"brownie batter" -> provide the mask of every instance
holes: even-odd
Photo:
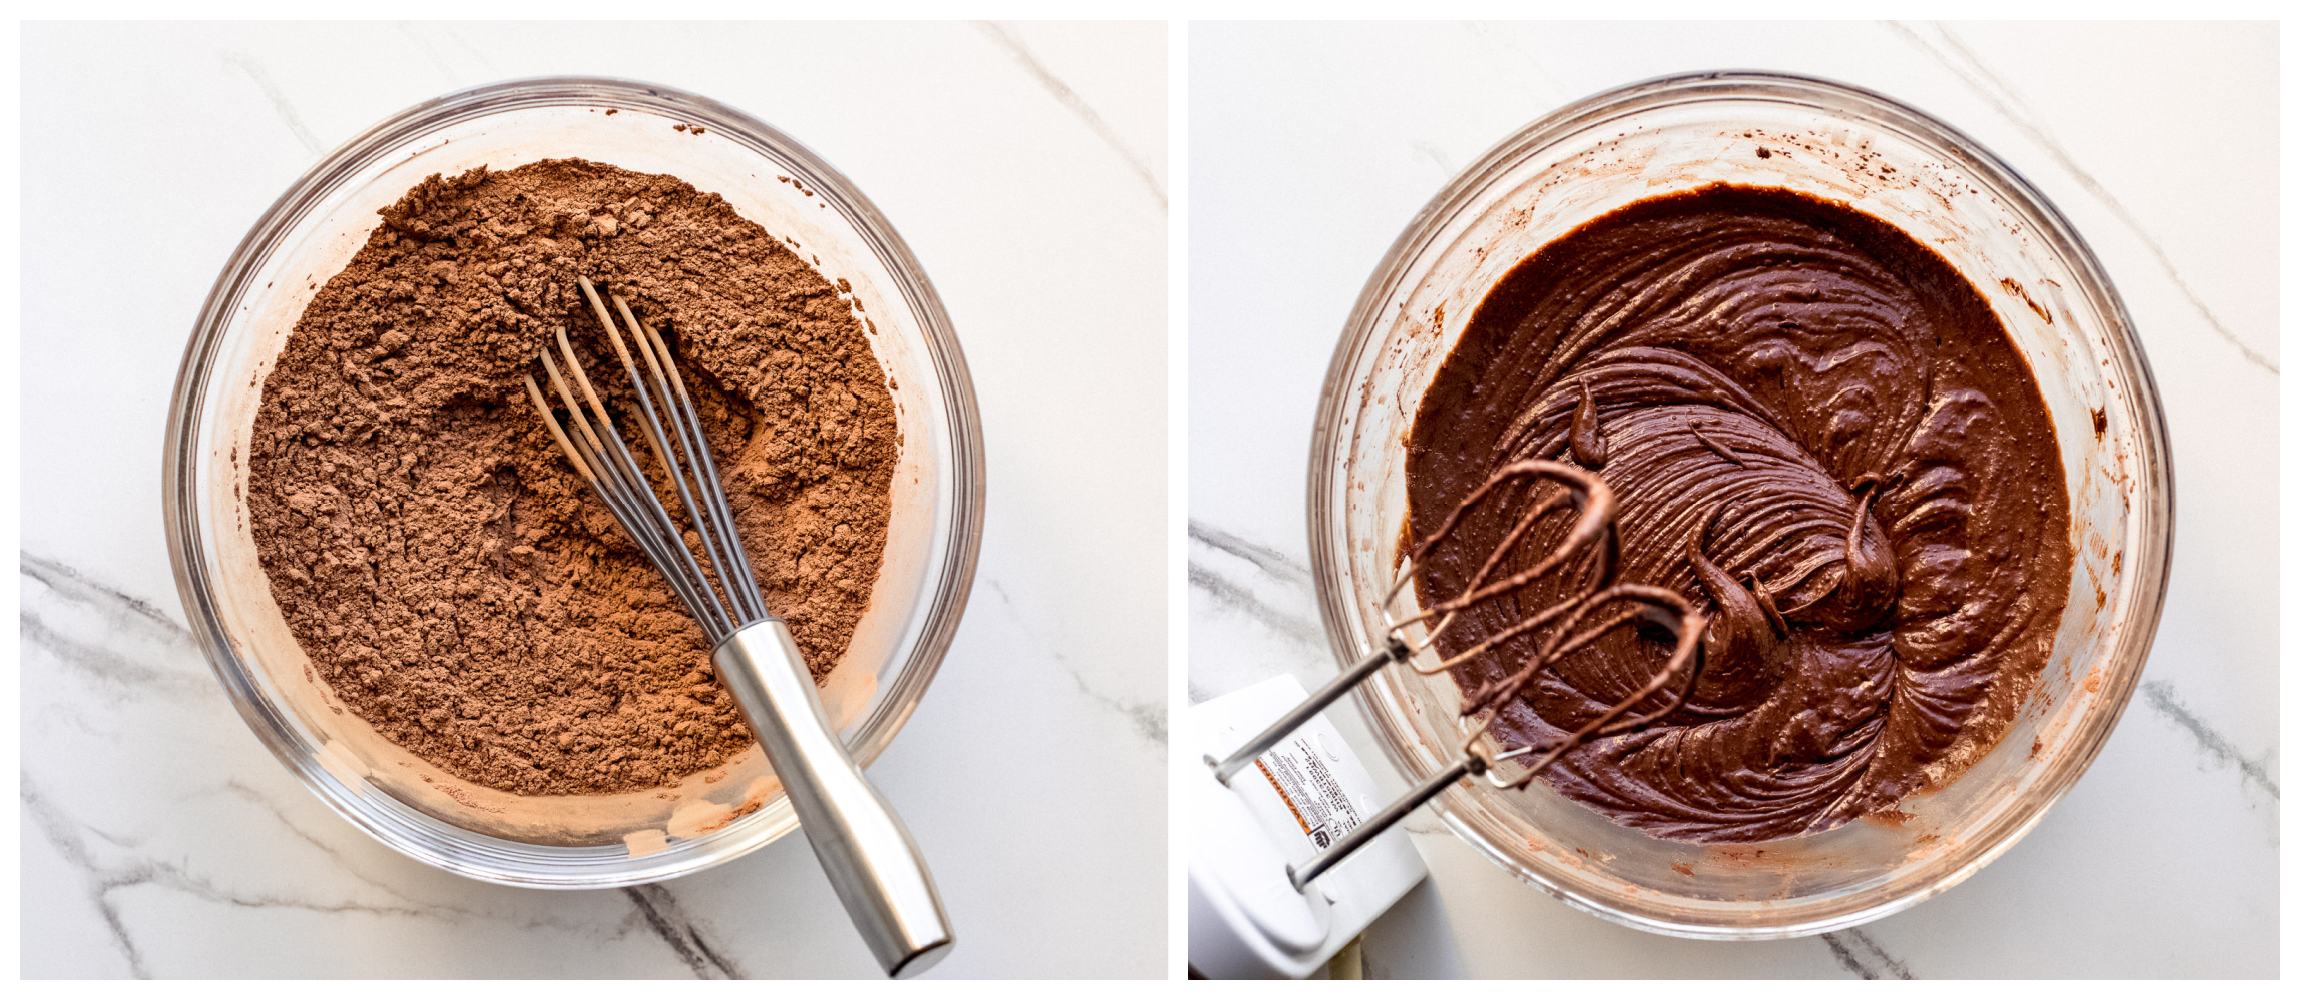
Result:
[[[723,762],[752,742],[741,716],[713,679],[704,633],[563,456],[527,400],[521,379],[558,326],[565,327],[600,390],[620,401],[630,392],[576,283],[579,274],[620,295],[670,340],[684,365],[735,515],[770,608],[785,618],[817,676],[838,662],[869,600],[884,546],[897,441],[891,397],[853,306],[787,244],[680,180],[571,159],[427,180],[393,206],[349,265],[318,289],[266,381],[249,451],[248,513],[259,556],[288,625],[335,696],[389,739],[464,780],[525,794],[616,793],[656,786]]]
[[[1944,260],[1892,226],[1839,205],[1780,190],[1717,186],[1636,203],[1588,223],[1518,264],[1483,301],[1422,402],[1411,432],[1408,475],[1412,531],[1426,535],[1499,465],[1526,457],[1570,460],[1604,475],[1620,502],[1621,580],[1677,589],[1712,617],[1703,671],[1685,705],[1648,728],[1579,747],[1542,775],[1554,789],[1622,823],[1669,839],[1745,843],[1824,831],[1953,779],[1999,739],[2048,656],[2066,598],[2072,554],[2063,472],[2047,411],[2029,368],[1980,294]],[[1667,638],[1621,630],[1555,666],[1500,711],[1493,730],[1505,747],[1552,743],[1639,688],[1667,659]],[[1481,503],[1415,571],[1423,601],[1454,595],[1539,492],[1518,488]],[[1555,578],[1468,610],[1438,643],[1449,657],[1570,591]],[[1455,669],[1464,690],[1514,671],[1533,650],[1525,637]],[[1553,547],[1572,519],[1551,516],[1510,559],[1521,565]]]

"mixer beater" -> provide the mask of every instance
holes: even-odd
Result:
[[[1521,789],[1567,753],[1588,742],[1645,727],[1675,711],[1693,689],[1702,667],[1707,618],[1676,590],[1618,581],[1617,505],[1610,488],[1598,474],[1575,464],[1528,458],[1499,468],[1401,561],[1383,603],[1387,643],[1367,655],[1223,759],[1204,758],[1223,785],[1356,686],[1395,663],[1425,675],[1449,671],[1525,635],[1538,638],[1535,651],[1514,669],[1464,694],[1461,717],[1485,716],[1466,733],[1455,760],[1302,865],[1287,865],[1287,878],[1297,892],[1462,778],[1480,775],[1498,788]],[[1675,637],[1667,662],[1646,683],[1562,739],[1493,753],[1479,746],[1499,711],[1560,661],[1614,631],[1643,624],[1657,626]],[[1413,615],[1398,618],[1395,607],[1419,564],[1453,533],[1471,509],[1503,488],[1547,490],[1497,543],[1458,595],[1429,603]],[[1563,597],[1519,618],[1475,645],[1426,668],[1412,665],[1467,609],[1521,592],[1532,583],[1562,573],[1574,581]],[[1570,504],[1577,516],[1562,541],[1527,567],[1495,578],[1498,569],[1532,536],[1534,527]],[[1530,756],[1520,772],[1505,780],[1496,765]]]

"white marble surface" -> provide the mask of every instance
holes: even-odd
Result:
[[[1574,911],[1508,876],[1424,814],[1408,820],[1434,875],[1366,934],[1368,976],[1748,976],[1779,977],[2276,976],[2278,968],[2277,392],[2277,39],[2274,25],[1280,25],[1196,25],[1190,30],[1190,698],[1199,701],[1283,669],[1314,686],[1334,673],[1308,581],[1303,487],[1313,409],[1335,340],[1365,278],[1411,215],[1463,165],[1516,128],[1570,99],[1647,77],[1703,69],[1767,67],[1860,83],[1923,108],[1980,140],[2047,192],[2101,256],[2135,318],[2162,392],[2176,459],[2178,518],[2170,594],[2141,690],[2091,771],[2024,841],[1964,884],[1911,910],[1848,932],[1798,940],[1745,944],[1693,942],[1635,932]],[[1391,789],[1399,784],[1352,707],[1332,713]]]
[[[625,76],[683,87],[748,110],[797,136],[849,175],[895,223],[938,286],[961,338],[981,402],[988,459],[988,518],[972,603],[941,672],[912,721],[871,772],[932,861],[961,942],[931,977],[1165,974],[1165,525],[1166,31],[1162,25],[30,25],[23,30],[23,500],[22,973],[27,976],[876,976],[876,970],[798,836],[704,874],[632,891],[552,892],[499,888],[435,871],[386,849],[332,814],[273,759],[236,716],[186,633],[165,550],[158,499],[164,410],[191,321],[228,253],[255,219],[316,157],[385,115],[438,93],[510,77],[571,73]]]

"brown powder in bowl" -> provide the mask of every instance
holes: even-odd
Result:
[[[796,253],[724,202],[677,179],[578,160],[550,160],[507,171],[430,177],[394,206],[348,266],[316,292],[266,382],[249,455],[248,507],[258,554],[289,627],[335,695],[389,739],[465,780],[522,794],[595,794],[643,790],[722,763],[752,742],[741,717],[710,674],[708,641],[670,589],[565,461],[526,399],[521,378],[560,325],[610,397],[629,393],[575,281],[579,274],[627,298],[683,357],[735,514],[771,609],[786,620],[819,679],[841,657],[869,600],[885,542],[898,440],[891,397],[852,305]]]

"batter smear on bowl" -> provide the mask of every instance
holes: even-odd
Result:
[[[853,305],[789,246],[684,181],[580,160],[548,160],[512,170],[430,178],[395,204],[348,266],[318,289],[266,381],[248,458],[249,524],[275,599],[319,675],[349,710],[413,753],[476,785],[522,794],[604,794],[649,788],[722,763],[752,744],[746,724],[710,675],[710,649],[692,617],[570,466],[528,404],[521,378],[561,325],[592,370],[618,370],[574,279],[586,274],[675,341],[769,608],[788,623],[817,678],[838,662],[869,602],[885,544],[898,442],[891,396]],[[597,384],[618,410],[630,388],[610,378]]]
[[[1489,292],[1423,398],[1410,435],[1407,482],[1413,532],[1426,536],[1500,465],[1524,458],[1569,460],[1603,474],[1620,502],[1621,579],[1683,592],[1712,619],[1701,676],[1685,705],[1649,728],[1581,746],[1542,775],[1554,789],[1622,823],[1669,839],[1746,843],[1825,831],[1952,780],[1999,740],[2048,657],[2067,597],[2072,556],[2064,472],[2048,413],[2029,367],[1982,296],[1945,261],[1896,228],[1848,208],[1787,191],[1721,185],[1636,203],[1589,222],[1522,261]],[[1492,730],[1505,748],[1555,742],[1640,687],[1668,656],[1667,638],[1619,631],[1556,666],[1501,711]],[[1415,573],[1420,594],[1454,595],[1539,495],[1523,488],[1479,504]],[[1438,639],[1449,657],[1559,598],[1570,582],[1555,577],[1470,610]],[[1514,670],[1533,651],[1523,638],[1455,668],[1465,691]],[[1546,519],[1522,552],[1550,552],[1572,518]]]

